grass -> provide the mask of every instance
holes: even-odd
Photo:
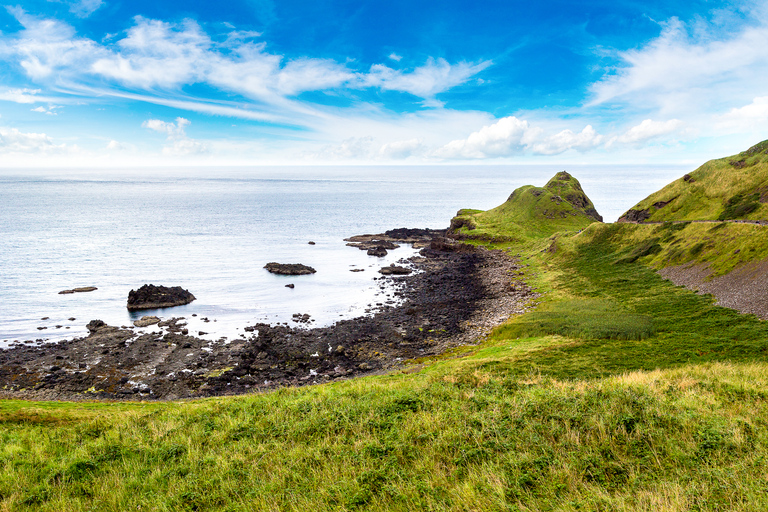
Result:
[[[488,211],[470,210],[460,210],[451,223],[451,228],[470,238],[488,241],[512,241],[519,245],[563,231],[577,231],[584,228],[596,220],[587,213],[595,210],[594,206],[582,189],[578,180],[563,172],[558,174],[543,187],[523,186],[514,191],[505,203]]]
[[[712,297],[693,294],[660,278],[652,268],[683,261],[707,264],[721,272],[733,264],[718,253],[738,250],[747,263],[768,254],[768,238],[759,226],[724,224],[607,225],[595,223],[583,230],[529,238],[522,244],[510,242],[510,232],[487,226],[480,234],[496,242],[474,241],[520,253],[527,267],[527,281],[543,293],[538,308],[497,328],[479,345],[455,350],[451,356],[416,361],[399,373],[256,395],[167,403],[85,403],[0,401],[0,511],[246,510],[669,511],[763,511],[768,507],[768,326],[758,318],[715,306]]]
[[[659,225],[637,225],[625,224],[601,227],[596,226],[584,234],[588,237],[605,229],[610,231],[616,256],[615,263],[632,263],[637,261],[655,269],[659,269],[676,265],[705,265],[711,273],[712,277],[726,274],[736,268],[768,258],[768,227],[751,224],[722,222],[708,223],[675,223],[669,222]]]
[[[553,510],[762,510],[768,503],[765,488],[765,468],[768,365],[715,363],[646,372],[631,372],[599,380],[565,381],[532,374],[522,380],[486,363],[520,353],[521,347],[486,346],[469,359],[437,364],[435,368],[412,375],[396,375],[257,396],[161,405],[156,411],[129,412],[113,419],[81,418],[75,406],[55,410],[53,423],[3,422],[0,491],[3,510]]]
[[[764,141],[739,154],[707,162],[693,172],[671,183],[634,206],[632,210],[647,210],[650,215],[647,220],[653,222],[677,220],[716,220],[739,219],[759,220],[768,218],[768,155],[765,150],[768,141]]]

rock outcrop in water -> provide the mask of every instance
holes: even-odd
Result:
[[[131,290],[128,295],[127,308],[132,311],[137,310],[165,308],[188,304],[195,300],[195,296],[187,290],[184,289],[179,286],[174,287],[156,286],[152,284],[144,285],[137,290]]]
[[[309,266],[301,264],[284,264],[273,262],[265,264],[265,267],[269,272],[282,275],[304,275],[317,273],[315,269]]]
[[[63,290],[57,293],[60,294],[70,294],[88,292],[94,291],[98,289],[97,287],[89,286],[87,287],[80,287],[72,289]]]

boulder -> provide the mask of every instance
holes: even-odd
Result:
[[[128,295],[127,308],[132,311],[137,310],[164,308],[177,306],[187,304],[195,300],[195,296],[188,291],[178,286],[174,287],[156,286],[151,284],[147,285],[145,284],[137,290],[131,290]]]
[[[384,275],[405,275],[409,274],[413,271],[410,269],[392,264],[391,266],[381,268],[378,272]]]
[[[160,318],[156,316],[143,316],[143,317],[133,322],[134,326],[139,327],[146,327],[150,325],[156,324],[160,322]]]
[[[367,251],[367,254],[371,256],[382,257],[387,255],[388,253],[386,248],[382,246],[377,246],[372,248]]]
[[[304,275],[316,273],[316,270],[312,267],[301,264],[283,264],[274,262],[270,262],[264,266],[269,272],[282,275]]]
[[[94,332],[106,326],[105,322],[101,320],[91,320],[86,326],[89,332],[93,333]]]

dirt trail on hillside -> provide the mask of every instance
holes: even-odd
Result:
[[[678,285],[684,286],[699,293],[709,293],[716,297],[718,305],[734,309],[740,312],[753,314],[764,320],[768,320],[768,259],[750,263],[727,274],[708,281],[706,279],[712,274],[707,264],[673,266],[658,271],[660,275]]]

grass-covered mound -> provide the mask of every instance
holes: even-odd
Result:
[[[492,240],[524,241],[550,235],[556,232],[581,229],[594,222],[602,220],[576,178],[563,171],[556,174],[544,187],[524,186],[515,190],[504,204],[487,211],[473,210],[460,210],[451,223],[451,227],[455,232],[470,238]]]
[[[644,199],[624,214],[620,220],[635,222],[654,222],[692,220],[764,220],[768,218],[768,141],[764,141],[743,152],[733,156],[709,161],[693,172],[684,176]]]

